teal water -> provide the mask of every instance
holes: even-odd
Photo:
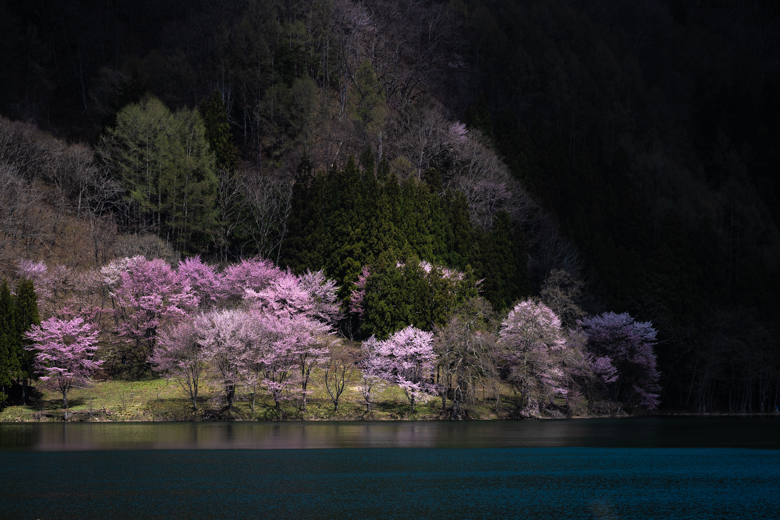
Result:
[[[743,518],[747,519],[780,518],[780,420],[640,419],[615,421],[557,421],[478,423],[378,423],[260,424],[143,425],[107,425],[118,428],[89,429],[100,424],[29,425],[26,431],[15,425],[0,425],[0,518],[552,518]],[[253,444],[264,449],[247,449]]]

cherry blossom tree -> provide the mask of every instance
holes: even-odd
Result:
[[[322,271],[308,272],[298,277],[288,271],[281,272],[260,291],[248,287],[245,291],[245,299],[253,310],[262,345],[259,364],[253,364],[264,373],[263,385],[268,388],[278,408],[281,397],[287,395],[292,379],[288,368],[291,361],[299,370],[297,379],[300,383],[301,399],[301,411],[306,409],[309,382],[312,370],[325,360],[328,350],[317,346],[317,342],[331,334],[332,327],[341,315],[337,297],[337,287],[334,281],[326,279]]]
[[[20,260],[17,271],[17,275],[22,278],[31,280],[34,284],[39,306],[44,315],[50,315],[55,313],[59,298],[63,294],[62,286],[66,284],[66,279],[70,277],[71,272],[67,267],[59,265],[54,266],[51,270],[44,262],[35,262],[31,260]]]
[[[43,375],[40,379],[54,385],[62,394],[64,408],[68,408],[67,396],[72,387],[85,384],[89,381],[89,376],[102,365],[103,361],[94,359],[99,331],[79,317],[67,321],[52,317],[38,325],[33,325],[25,335],[33,344],[24,348],[35,352],[35,370]]]
[[[202,376],[206,368],[207,357],[203,344],[203,339],[193,321],[185,321],[169,329],[164,330],[160,333],[157,344],[150,360],[155,370],[163,373],[178,383],[189,397],[194,409],[198,409],[197,400]]]
[[[387,340],[382,341],[370,340],[371,355],[380,358],[385,363],[378,363],[368,369],[376,371],[371,375],[377,376],[391,383],[396,384],[403,390],[414,412],[417,402],[428,398],[435,390],[432,380],[435,368],[436,356],[433,349],[433,333],[420,330],[411,325],[391,335]]]
[[[96,314],[100,314],[99,308],[102,303],[104,277],[99,271],[91,269],[78,270],[59,264],[48,266],[42,262],[35,262],[28,260],[21,260],[17,272],[21,279],[29,279],[34,283],[40,311],[45,316],[57,315],[61,317],[68,315],[80,315],[90,322]]]
[[[357,314],[361,320],[365,311],[364,304],[366,293],[366,287],[371,274],[369,266],[365,265],[362,269],[361,273],[358,275],[358,279],[353,283],[354,287],[350,293],[349,301],[350,303],[349,308],[350,312]]]
[[[561,358],[566,348],[566,341],[561,329],[561,322],[559,317],[545,305],[529,299],[517,304],[502,323],[499,335],[504,353],[504,372],[506,379],[520,398],[519,414],[523,417],[540,417],[542,407],[549,404],[555,396],[566,396],[567,390],[564,384],[564,369]]]
[[[274,401],[277,412],[281,414],[281,402],[290,398],[294,387],[300,384],[301,400],[301,411],[306,409],[308,386],[312,369],[323,362],[329,350],[322,346],[331,331],[327,325],[301,314],[272,314],[257,308],[250,313],[252,333],[251,341],[244,353],[242,364],[245,379],[254,387],[258,384],[265,388]]]
[[[270,282],[280,276],[283,272],[269,260],[258,258],[245,259],[238,263],[230,266],[225,269],[222,274],[222,298],[227,299],[241,300],[244,297],[246,290],[260,291],[266,288]]]
[[[228,410],[231,409],[236,395],[236,390],[242,379],[245,355],[254,336],[247,313],[241,310],[229,309],[201,314],[194,318],[193,326],[199,337],[205,357],[210,363],[216,373],[223,391]]]
[[[202,262],[199,256],[195,256],[186,259],[179,263],[177,270],[180,283],[190,286],[193,293],[198,297],[199,303],[202,308],[209,308],[216,304],[219,300],[223,292],[223,281],[221,277],[214,266]]]
[[[329,338],[330,329],[320,322],[307,318],[298,318],[298,323],[291,324],[296,328],[296,347],[297,365],[299,372],[301,395],[300,411],[305,411],[309,392],[308,387],[313,369],[320,367],[325,363],[329,350],[326,344],[334,342],[333,338]]]
[[[248,348],[244,351],[242,359],[242,376],[252,390],[252,409],[254,413],[257,390],[258,386],[264,388],[273,400],[277,414],[282,414],[281,403],[290,397],[290,390],[295,383],[294,379],[297,374],[296,367],[296,356],[291,319],[288,315],[280,317],[260,312],[255,312],[252,320],[253,324],[251,342]]]
[[[292,316],[296,315],[309,316],[313,314],[315,306],[310,294],[301,285],[298,278],[290,272],[282,272],[262,289],[257,291],[252,288],[245,288],[245,299],[251,306],[273,316]]]
[[[638,406],[651,410],[658,406],[660,387],[658,383],[660,375],[656,367],[656,358],[653,348],[657,333],[651,322],[637,322],[627,313],[617,314],[612,311],[581,320],[581,325],[587,336],[593,369],[602,379],[608,388],[611,398],[628,406]]]
[[[186,281],[182,281],[177,274],[166,261],[160,259],[148,260],[141,256],[130,258],[126,263],[124,270],[118,269],[118,286],[110,293],[115,302],[115,314],[118,321],[117,334],[133,346],[131,352],[137,363],[145,363],[153,351],[157,340],[157,329],[164,324],[171,324],[179,322],[198,306],[198,299]]]
[[[384,378],[389,371],[389,360],[378,354],[378,349],[380,341],[372,336],[363,342],[361,348],[362,354],[362,358],[359,363],[359,367],[361,370],[361,378],[359,386],[360,392],[363,399],[362,404],[366,405],[366,414],[370,414],[374,403],[372,395],[386,386],[386,382]]]
[[[338,294],[339,288],[334,280],[326,278],[323,270],[314,272],[308,271],[299,277],[299,282],[302,289],[308,293],[312,303],[312,309],[310,316],[324,323],[333,325],[341,319],[342,315],[338,298]]]

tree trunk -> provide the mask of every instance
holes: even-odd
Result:
[[[233,385],[226,385],[227,410],[228,409],[229,411],[232,407],[233,402],[235,395],[235,386]]]

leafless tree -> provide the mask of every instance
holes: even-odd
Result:
[[[264,258],[273,258],[277,263],[282,243],[287,234],[287,222],[291,210],[292,184],[289,180],[266,175],[256,170],[249,170],[244,172],[243,182],[244,194],[253,224],[250,229],[252,244]]]
[[[334,413],[337,413],[341,396],[354,376],[357,372],[360,355],[359,350],[344,343],[339,342],[331,346],[330,353],[328,358],[325,363],[323,376],[326,390],[332,401],[334,406]]]

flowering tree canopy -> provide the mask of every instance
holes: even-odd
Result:
[[[224,310],[200,314],[194,320],[193,325],[198,336],[198,340],[203,347],[205,356],[212,364],[218,374],[227,404],[228,409],[232,407],[237,387],[241,379],[244,353],[247,349],[253,335],[246,311],[237,310]]]
[[[161,332],[156,346],[150,359],[154,369],[164,373],[178,383],[188,395],[192,403],[194,409],[197,409],[197,401],[201,378],[206,366],[207,357],[201,336],[193,321],[185,321]]]
[[[305,316],[333,326],[340,316],[340,308],[337,302],[337,293],[338,289],[334,281],[325,278],[323,271],[309,272],[299,277],[289,272],[281,273],[267,284],[260,292],[248,287],[245,291],[245,300],[251,303],[253,307],[276,316]]]
[[[637,322],[627,313],[617,314],[612,311],[580,321],[581,325],[587,336],[594,372],[600,375],[609,388],[612,399],[622,402],[626,405],[640,406],[649,409],[654,409],[659,405],[658,393],[660,389],[658,382],[660,375],[656,367],[656,358],[653,348],[657,333],[650,322]]]
[[[302,395],[301,406],[305,410],[306,403],[307,387],[312,368],[323,362],[328,352],[322,345],[326,336],[330,334],[330,328],[323,323],[302,314],[274,314],[256,310],[250,313],[252,326],[252,338],[242,360],[242,369],[246,380],[252,385],[259,384],[265,388],[274,401],[278,412],[281,401],[290,397],[292,388],[299,383]]]
[[[282,274],[282,271],[275,266],[270,260],[259,258],[246,259],[237,264],[233,264],[225,269],[222,274],[222,295],[224,299],[235,298],[243,298],[246,290],[250,289],[257,292],[266,288],[270,282],[274,280]]]
[[[157,329],[164,323],[177,323],[198,305],[198,298],[192,291],[187,282],[182,280],[166,261],[160,259],[148,260],[141,256],[128,259],[124,269],[118,269],[118,286],[110,293],[116,303],[117,329],[118,335],[134,345],[133,353],[137,362],[145,362],[153,350],[157,339]]]
[[[504,349],[505,377],[520,395],[521,401],[520,416],[531,417],[539,417],[542,406],[548,403],[557,395],[566,395],[567,391],[563,384],[564,374],[561,355],[566,347],[566,342],[561,330],[561,322],[559,317],[545,305],[531,300],[527,300],[517,304],[502,323],[500,334],[500,340]]]
[[[387,340],[379,341],[372,337],[366,341],[366,345],[369,349],[371,357],[379,358],[370,365],[366,364],[363,369],[372,369],[376,371],[375,375],[402,388],[414,411],[417,402],[426,398],[436,391],[432,382],[436,358],[433,348],[433,333],[420,330],[412,326],[408,326],[390,336]]]
[[[91,325],[79,317],[67,321],[52,317],[38,325],[33,325],[26,336],[33,344],[26,349],[36,352],[35,367],[37,372],[45,374],[39,379],[52,382],[63,395],[63,408],[68,408],[67,395],[72,386],[82,384],[88,381],[89,377],[104,361],[93,359],[97,348],[98,331]]]
[[[189,286],[194,294],[198,297],[199,303],[201,307],[209,307],[215,303],[220,299],[223,289],[223,280],[214,267],[201,261],[200,256],[196,256],[185,259],[178,266],[177,271],[180,282]]]

